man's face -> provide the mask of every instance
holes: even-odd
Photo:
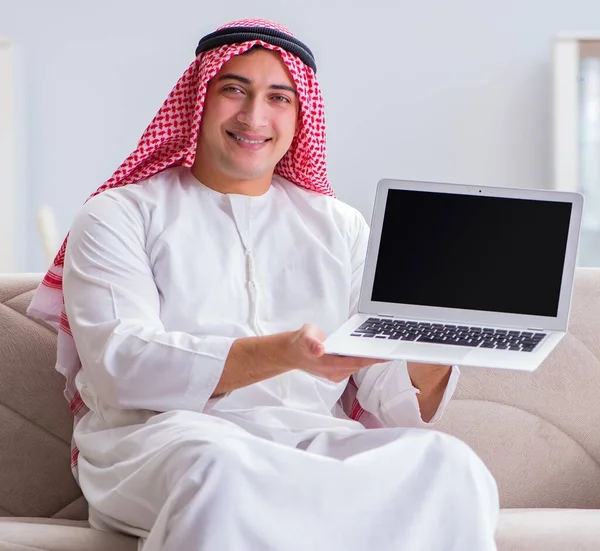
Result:
[[[226,63],[208,85],[198,143],[198,159],[202,172],[215,179],[223,179],[229,181],[250,181],[271,176],[275,166],[288,150],[296,133],[298,122],[299,104],[292,78],[278,53],[261,48],[243,55],[234,57]]]

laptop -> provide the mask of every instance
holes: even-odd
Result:
[[[532,189],[501,188],[386,179],[378,183],[357,313],[325,340],[325,352],[331,354],[432,363],[534,371],[565,336],[569,317],[584,197],[577,193]]]

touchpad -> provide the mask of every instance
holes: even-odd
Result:
[[[431,344],[427,345],[407,342],[399,342],[394,351],[394,355],[409,360],[436,363],[453,364],[457,364],[467,356],[471,352],[470,348],[455,346]]]

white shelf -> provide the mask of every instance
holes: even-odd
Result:
[[[572,41],[582,42],[583,41],[600,41],[600,31],[587,31],[583,32],[575,31],[562,31],[557,34],[557,40]]]

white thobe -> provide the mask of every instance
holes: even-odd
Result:
[[[75,381],[89,412],[76,427],[74,437],[79,449],[79,481],[90,504],[90,520],[96,527],[122,530],[143,538],[144,550],[293,551],[305,548],[335,550],[491,550],[499,501],[494,480],[479,459],[463,442],[425,428],[405,362],[390,362],[363,369],[355,376],[361,405],[390,428],[367,430],[342,412],[338,402],[347,382],[335,383],[297,369],[212,399],[234,339],[299,329],[304,323],[314,323],[329,335],[356,310],[369,231],[361,213],[338,200],[302,189],[276,176],[267,193],[257,196],[218,193],[199,183],[188,168],[172,168],[144,182],[104,192],[87,202],[72,226],[64,267],[65,305],[83,368]],[[452,394],[458,374],[455,368],[435,422]]]

